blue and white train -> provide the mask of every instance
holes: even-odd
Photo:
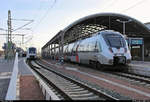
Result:
[[[129,50],[127,42],[122,34],[118,32],[110,30],[103,30],[105,31],[101,31],[91,37],[85,39],[69,44],[65,45],[63,50],[64,58],[65,61],[69,61],[84,64],[93,64],[97,67],[99,67],[102,65],[126,65],[130,63],[131,61],[131,57],[130,50]]]
[[[37,59],[37,51],[35,47],[29,47],[27,50],[27,59],[32,59],[30,60],[34,59],[33,60]]]

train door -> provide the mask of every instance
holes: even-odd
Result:
[[[137,46],[133,45],[135,46],[131,46],[131,50],[132,60],[142,60],[142,49],[140,45],[135,45]]]

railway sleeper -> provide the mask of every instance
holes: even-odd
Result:
[[[68,92],[66,93],[73,94],[85,94],[90,92],[88,90],[84,90],[82,91],[78,91],[70,92],[72,91]]]
[[[65,83],[56,83],[54,84],[60,85],[66,87],[71,86],[69,87],[73,87],[77,86],[77,85]]]
[[[141,79],[147,81],[149,81],[150,83],[150,79],[148,78],[143,77],[139,76],[133,75],[122,73],[122,75],[127,76],[128,76]]]
[[[150,84],[146,84],[145,86],[150,88]]]
[[[75,100],[106,100],[103,98],[98,97],[100,96],[93,96],[91,97],[86,97],[74,98],[71,99]]]
[[[79,86],[75,86],[70,88],[74,89],[78,89],[82,87]]]
[[[80,91],[84,91],[85,89],[84,88],[76,89],[72,89],[68,88],[70,89],[65,89],[66,92],[73,92]]]
[[[70,91],[77,90],[86,90],[84,89],[78,88],[66,87],[59,86],[59,88],[63,90],[67,90],[69,91],[72,90]]]
[[[90,93],[82,94],[77,94],[79,95],[75,94],[70,95],[72,94],[69,95],[69,96],[74,98],[77,97],[77,98],[82,97],[88,97],[95,96],[91,91]]]
[[[74,87],[79,86],[75,84],[65,83],[57,83],[55,84],[61,85],[65,87]]]
[[[66,85],[64,86],[60,85],[57,85],[59,86],[66,89],[80,89],[82,87],[78,86],[70,86]]]
[[[150,84],[150,79],[149,78],[139,77],[141,76],[132,75],[124,73],[119,74],[121,73],[116,73],[121,76],[129,77],[129,79],[133,79],[132,78],[136,81],[138,82],[139,80],[139,82],[144,81],[146,83]]]

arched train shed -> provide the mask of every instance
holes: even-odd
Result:
[[[146,49],[150,50],[149,48],[150,46],[148,43],[150,39],[150,32],[148,28],[141,22],[133,18],[122,14],[112,13],[97,13],[99,14],[95,14],[84,17],[74,22],[59,32],[48,42],[42,47],[42,56],[45,57],[53,57],[57,55],[62,55],[63,50],[63,46],[72,42],[89,37],[93,34],[102,30],[114,30],[119,32],[127,36],[128,37],[134,37],[139,38],[139,37],[144,39],[144,43],[145,47],[144,46],[145,52]],[[57,51],[56,49],[57,47]]]

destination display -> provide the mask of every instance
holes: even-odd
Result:
[[[131,45],[142,45],[143,43],[143,39],[131,39]]]
[[[143,45],[143,38],[130,38],[126,39],[127,43],[130,45]]]

